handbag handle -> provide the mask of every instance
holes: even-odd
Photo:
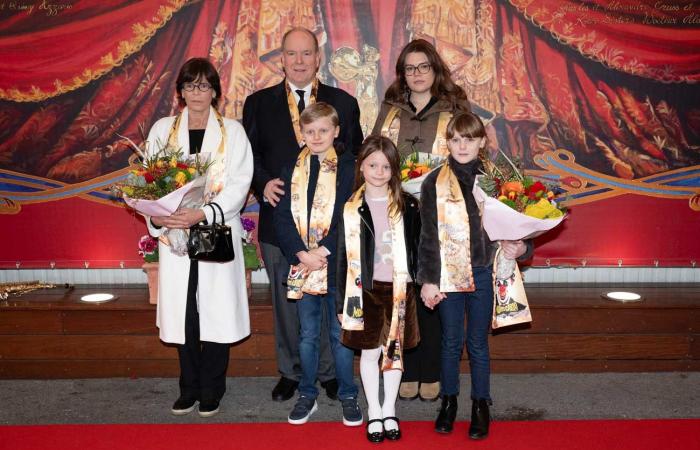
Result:
[[[222,226],[225,225],[224,213],[223,212],[222,208],[217,203],[213,202],[206,204],[212,209],[213,213],[213,223],[211,224],[215,225],[217,222],[217,217],[216,210],[214,207],[218,208],[221,215],[221,222]]]

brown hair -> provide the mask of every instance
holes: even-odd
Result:
[[[359,153],[355,167],[355,176],[354,191],[357,191],[365,182],[363,175],[360,169],[362,164],[367,157],[376,152],[382,152],[388,161],[391,169],[391,176],[389,182],[389,190],[393,206],[389,213],[390,218],[403,213],[405,207],[402,193],[400,171],[401,173],[401,157],[394,143],[389,139],[380,135],[370,135],[364,141],[360,148]]]
[[[319,51],[319,42],[317,36],[310,30],[304,27],[298,26],[291,29],[284,33],[281,43],[281,48],[284,52],[284,47],[286,40],[291,33],[299,31],[305,33],[313,39],[315,52],[318,53]]]
[[[214,97],[212,98],[211,105],[216,108],[221,97],[222,93],[219,75],[216,69],[208,59],[204,58],[191,58],[182,65],[176,80],[176,90],[179,103],[183,108],[186,104],[182,93],[185,83],[192,82],[198,79],[203,80],[210,84],[215,93]]]
[[[307,125],[321,118],[328,117],[334,126],[339,126],[339,117],[335,108],[329,104],[324,102],[317,102],[311,105],[310,105],[304,109],[300,116],[300,126]]]
[[[477,139],[482,138],[486,138],[487,142],[479,151],[478,157],[485,166],[488,158],[486,147],[488,143],[488,139],[485,127],[479,116],[476,115],[470,112],[455,114],[448,123],[446,129],[446,138],[448,141],[453,138],[457,134],[462,137],[473,138]]]
[[[451,71],[441,58],[434,46],[429,42],[423,39],[417,39],[408,43],[402,50],[396,62],[396,79],[389,87],[385,94],[385,100],[400,103],[407,103],[411,92],[406,82],[405,67],[405,61],[408,53],[421,53],[425,54],[435,75],[435,79],[431,88],[431,94],[439,100],[446,99],[451,105],[453,110],[470,111],[471,107],[466,93],[463,88],[454,83],[451,77]]]

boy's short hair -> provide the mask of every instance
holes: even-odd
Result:
[[[300,126],[308,125],[317,120],[325,117],[329,118],[334,126],[339,126],[339,117],[335,108],[329,104],[324,102],[317,102],[306,107],[300,115]]]

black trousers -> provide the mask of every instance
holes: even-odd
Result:
[[[420,341],[417,347],[406,351],[404,356],[404,370],[402,382],[412,382],[431,383],[440,381],[441,353],[441,338],[442,338],[440,317],[437,310],[429,310],[420,299],[420,296],[417,296],[416,306],[420,333]]]
[[[200,341],[199,318],[196,299],[198,280],[198,261],[191,261],[190,266],[185,321],[185,345],[177,345],[180,365],[180,378],[179,383],[181,396],[196,399],[204,402],[222,399],[226,389],[226,372],[228,367],[230,344],[224,344],[204,341]]]

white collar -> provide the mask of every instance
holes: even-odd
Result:
[[[287,82],[290,87],[292,91],[301,90],[302,90],[306,93],[310,91],[311,89],[312,83],[307,84],[305,87],[301,88],[293,84],[291,81],[287,80]]]

